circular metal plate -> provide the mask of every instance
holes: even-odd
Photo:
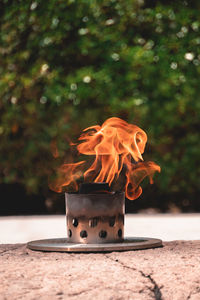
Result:
[[[121,251],[136,250],[152,248],[161,247],[163,242],[159,239],[142,237],[128,237],[130,238],[125,238],[123,242],[117,243],[92,244],[70,243],[67,238],[60,238],[40,240],[32,241],[27,244],[27,247],[32,250],[45,251],[69,252],[100,252]]]

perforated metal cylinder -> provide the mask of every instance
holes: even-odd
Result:
[[[124,218],[125,196],[123,192],[119,193],[103,194],[65,194],[66,204],[67,227],[68,237],[71,242],[76,243],[92,244],[95,243],[105,243],[122,242],[124,238]]]

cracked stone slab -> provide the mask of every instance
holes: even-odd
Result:
[[[161,300],[200,300],[200,241],[174,241],[172,242],[165,242],[163,248],[159,248],[139,251],[113,252],[104,254],[96,253],[79,254],[51,252],[38,252],[27,249],[25,244],[0,245],[0,300],[21,299],[82,299],[86,300],[95,298],[95,300],[102,299],[116,300],[123,299],[148,300],[152,299]]]

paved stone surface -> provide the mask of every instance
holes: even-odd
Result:
[[[139,251],[120,252],[89,254],[47,253],[28,250],[25,244],[0,245],[0,300],[21,299],[74,299],[117,300],[121,299],[148,300],[152,299],[161,300],[200,300],[200,241],[174,241],[172,242],[165,242],[163,248],[152,249]]]

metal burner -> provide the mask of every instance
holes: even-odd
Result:
[[[124,235],[124,206],[125,196],[123,192],[120,193],[110,192],[109,193],[91,194],[65,194],[66,202],[67,229],[68,233],[68,238],[69,242],[76,243],[91,244],[118,243],[123,241]]]
[[[124,238],[124,218],[125,196],[123,192],[113,192],[109,190],[109,186],[104,183],[102,184],[93,183],[83,185],[80,190],[80,193],[65,194],[68,238],[62,238],[41,240],[29,242],[27,245],[28,249],[43,251],[77,252],[98,252],[121,251],[135,250],[153,248],[162,246],[162,241],[158,239],[138,237],[130,238]]]

